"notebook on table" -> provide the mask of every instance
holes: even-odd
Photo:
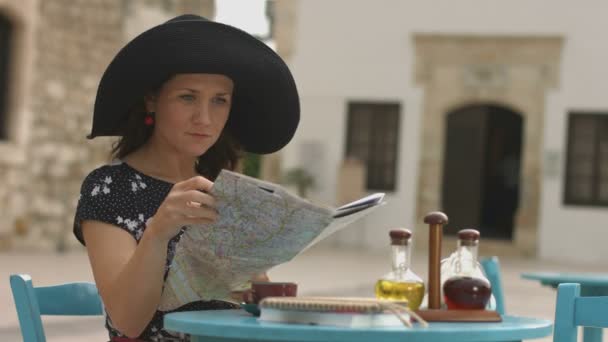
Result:
[[[335,326],[358,328],[367,327],[385,327],[404,326],[411,327],[410,318],[416,318],[423,326],[427,324],[408,308],[407,302],[403,302],[380,300],[374,298],[346,297],[268,297],[261,301],[259,306],[261,311],[259,321],[286,323]]]

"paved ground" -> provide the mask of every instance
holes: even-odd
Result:
[[[279,281],[294,281],[299,283],[299,290],[302,295],[358,295],[373,296],[372,290],[375,280],[389,270],[390,262],[387,254],[369,253],[347,249],[336,249],[334,244],[322,243],[295,258],[292,262],[278,267],[270,272],[271,279]],[[8,281],[8,274],[21,272],[31,274],[36,285],[48,285],[70,281],[92,280],[91,274],[86,254],[80,250],[61,255],[42,253],[19,253],[15,252],[0,254],[0,284],[0,341],[21,341],[18,323]],[[527,259],[513,255],[499,255],[501,263],[506,300],[507,313],[542,318],[553,319],[555,296],[555,292],[534,282],[520,279],[520,273],[532,271],[608,272],[606,265],[593,265],[559,264]],[[44,319],[48,342],[107,341],[101,317],[90,318],[56,317],[49,317]],[[426,252],[422,251],[414,255],[413,270],[426,280]],[[546,338],[538,341],[550,342],[552,338]],[[608,342],[606,335],[603,341]]]

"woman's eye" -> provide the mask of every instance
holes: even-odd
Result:
[[[213,100],[214,103],[219,104],[223,104],[227,103],[227,99],[222,97],[215,97]]]
[[[186,101],[193,101],[195,99],[194,95],[186,94],[182,95],[181,94],[180,98]]]

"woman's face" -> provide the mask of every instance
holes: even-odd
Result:
[[[179,154],[195,157],[202,155],[217,141],[227,121],[232,103],[233,81],[226,76],[217,74],[179,74],[166,81],[156,95],[147,97],[146,102],[146,109],[155,113],[155,125],[152,138],[157,143],[165,144]]]

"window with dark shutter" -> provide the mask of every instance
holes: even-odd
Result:
[[[365,162],[367,169],[367,175],[366,186],[368,190],[394,191],[396,187],[396,170],[398,151],[400,117],[400,105],[396,103],[372,103],[352,102],[348,104],[347,135],[345,153],[345,157],[353,157]]]
[[[571,112],[568,118],[568,137],[564,199],[565,204],[600,206],[608,206],[608,113]]]

